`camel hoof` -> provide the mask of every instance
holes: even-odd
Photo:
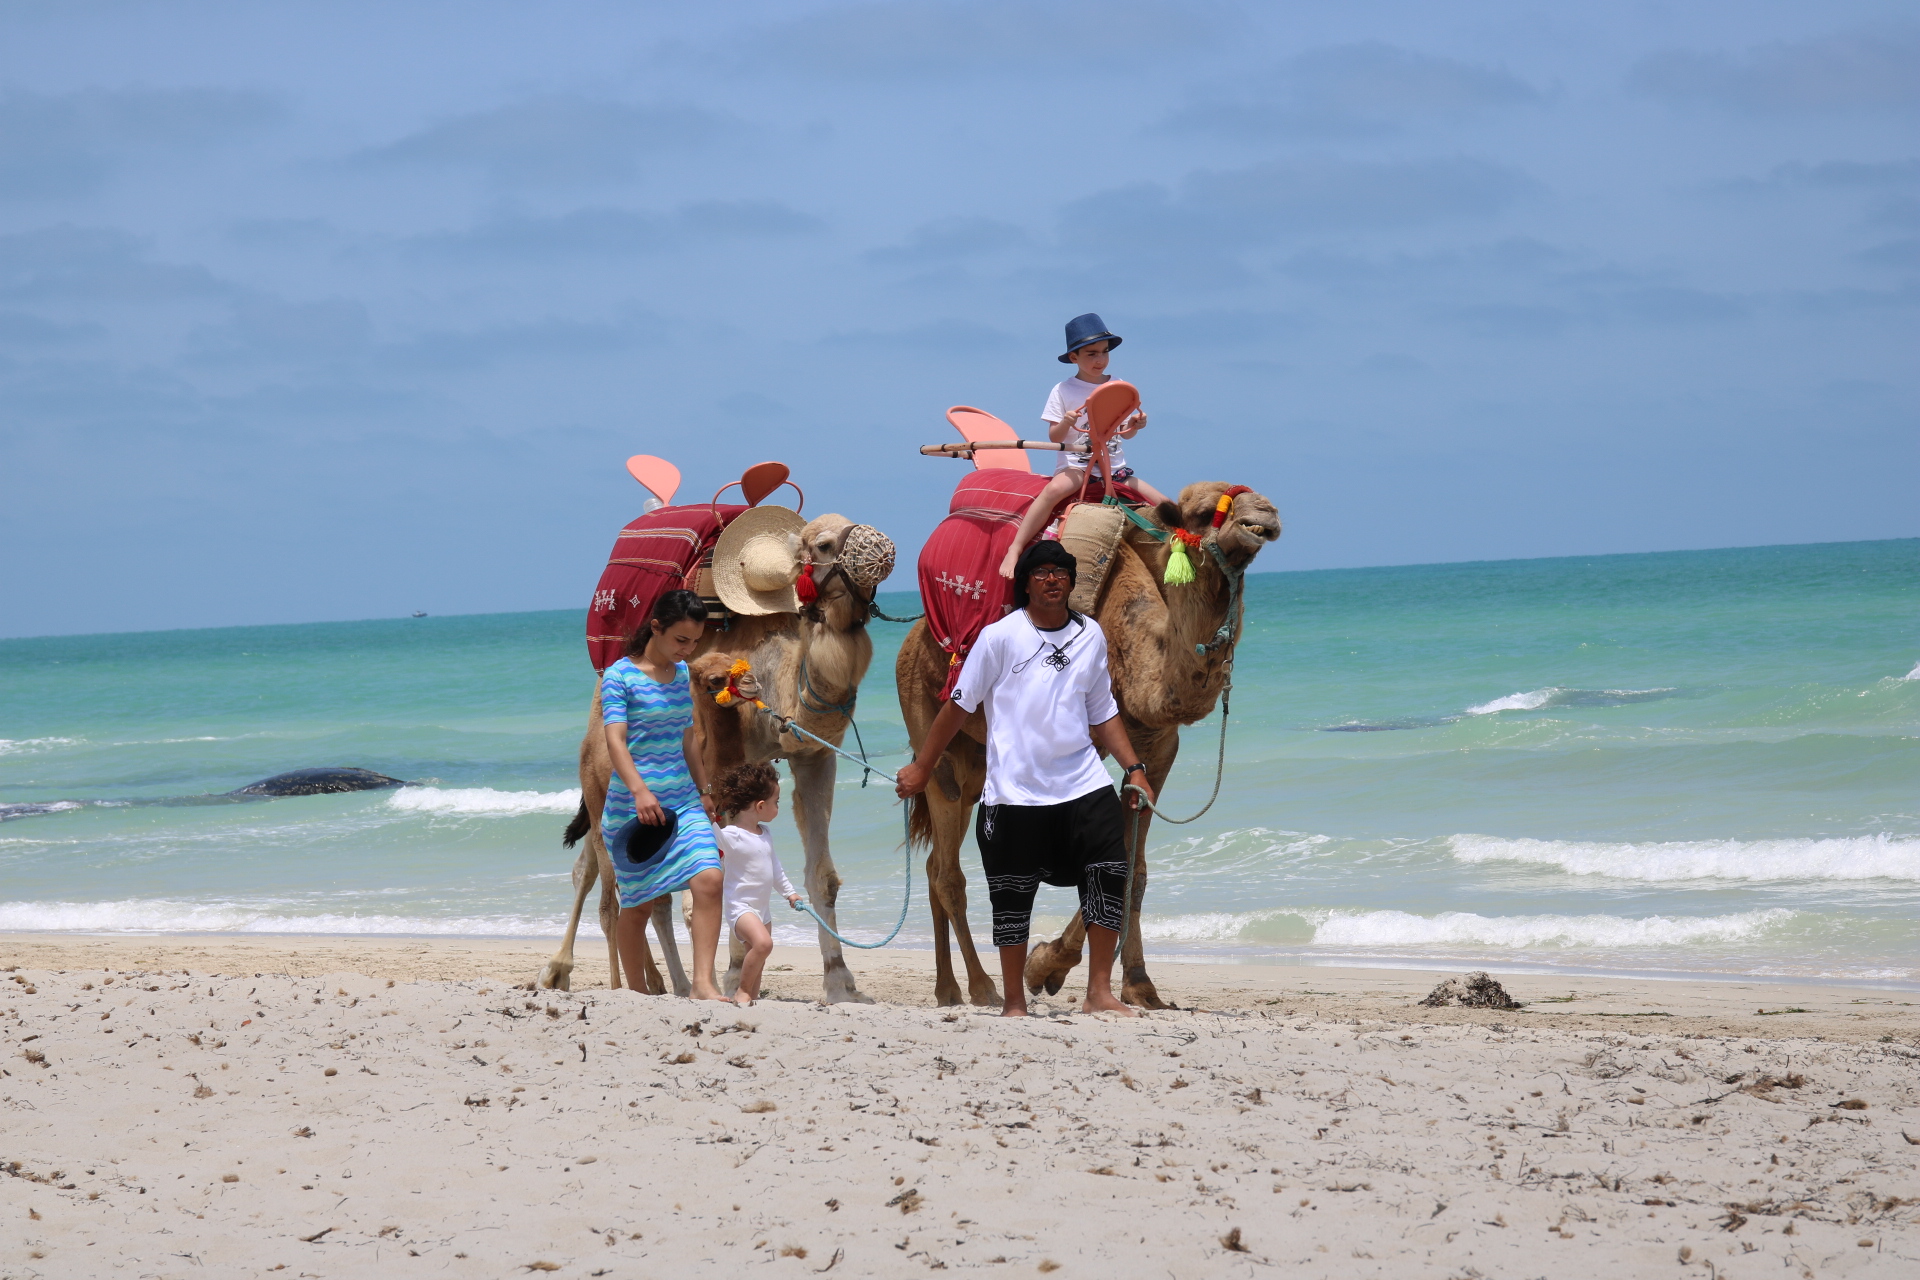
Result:
[[[1173,1007],[1160,998],[1152,981],[1143,974],[1136,978],[1130,978],[1123,983],[1120,997],[1123,1003],[1142,1009],[1153,1010],[1163,1010]]]
[[[572,964],[558,961],[549,961],[538,982],[539,989],[569,991]]]
[[[1068,951],[1056,942],[1047,942],[1030,953],[1024,976],[1029,993],[1038,994],[1044,989],[1048,995],[1056,995],[1063,985],[1068,974],[1082,959],[1079,951]]]
[[[957,985],[937,986],[935,995],[936,1007],[943,1008],[957,1006],[963,1003]]]
[[[972,991],[971,1002],[975,1007],[990,1008],[1003,1008],[1003,1001],[996,987],[990,982],[982,989]]]

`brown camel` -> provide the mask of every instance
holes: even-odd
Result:
[[[736,659],[746,659],[768,707],[821,739],[840,745],[849,724],[857,689],[872,659],[872,642],[866,630],[876,581],[858,581],[869,572],[833,572],[853,530],[863,530],[863,563],[871,563],[876,544],[885,543],[882,559],[890,566],[893,549],[882,534],[833,514],[811,521],[801,533],[802,553],[813,565],[819,597],[801,613],[734,617],[723,631],[711,626],[689,673],[695,675],[697,737],[711,778],[715,765],[786,758],[793,780],[791,806],[805,852],[804,888],[811,905],[838,928],[834,908],[840,883],[827,843],[838,757],[825,747],[781,729],[771,716],[743,700],[726,709],[711,705],[711,693],[726,685],[725,670]],[[613,942],[618,903],[599,821],[611,775],[596,686],[579,760],[583,805],[567,832],[568,845],[586,836],[574,868],[575,901],[561,948],[548,962],[539,980],[542,987],[569,989],[576,932],[587,894],[597,880],[602,886],[598,915],[609,945],[610,986],[621,986],[620,961]],[[825,998],[830,1001],[863,1001],[837,940],[820,929]],[[656,901],[651,921],[677,995],[690,990],[671,927],[671,904],[665,897]],[[636,988],[659,994],[666,988],[648,952]],[[735,945],[726,990],[734,989],[741,952]]]
[[[1163,583],[1168,544],[1130,525],[1116,552],[1094,615],[1107,636],[1114,689],[1128,736],[1158,794],[1177,756],[1179,728],[1211,713],[1226,682],[1239,635],[1239,613],[1229,614],[1230,580],[1205,545],[1192,551],[1194,582],[1171,587]],[[928,789],[913,801],[913,835],[930,845],[927,867],[935,942],[937,1002],[945,1006],[962,1002],[948,948],[949,926],[957,937],[967,974],[969,1000],[979,1006],[999,1006],[1002,997],[978,958],[966,917],[966,885],[959,852],[985,781],[985,717],[975,712],[938,762]],[[1153,514],[1162,528],[1181,527],[1215,545],[1234,576],[1242,574],[1264,545],[1278,537],[1281,523],[1270,500],[1249,490],[1236,495],[1221,529],[1210,530],[1216,503],[1229,485],[1205,481],[1190,485]],[[933,721],[950,661],[921,621],[907,635],[895,667],[899,696],[910,741],[917,746]],[[1165,1008],[1144,965],[1138,915],[1148,879],[1144,854],[1151,814],[1142,814],[1123,955],[1121,999],[1138,1007]],[[1080,958],[1086,927],[1077,912],[1061,938],[1035,947],[1025,971],[1029,990],[1056,992]]]

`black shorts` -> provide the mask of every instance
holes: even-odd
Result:
[[[993,914],[994,946],[1022,945],[1027,942],[1033,903],[1040,883],[1078,888],[1081,912],[1086,924],[1119,931],[1123,920],[1126,874],[1123,809],[1114,788],[1106,786],[1070,801],[1045,806],[981,805],[976,820],[976,834]]]

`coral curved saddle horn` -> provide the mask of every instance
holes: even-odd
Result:
[[[671,505],[673,497],[681,481],[681,474],[677,467],[663,459],[649,455],[634,455],[627,460],[626,468],[632,477],[659,500],[662,505]]]
[[[1083,500],[1095,466],[1099,467],[1102,478],[1108,492],[1112,492],[1113,486],[1107,447],[1118,427],[1139,408],[1140,400],[1138,390],[1130,383],[1115,379],[1100,385],[1088,397],[1085,403],[1085,419],[1091,456],[1080,494]]]

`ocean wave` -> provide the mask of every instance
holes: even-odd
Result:
[[[1468,945],[1507,948],[1642,948],[1746,941],[1787,921],[1797,914],[1782,907],[1714,917],[1656,916],[1635,918],[1601,915],[1484,916],[1465,912],[1446,912],[1430,917],[1394,910],[1333,913],[1313,931],[1313,946],[1368,947],[1427,947]]]
[[[84,804],[74,801],[56,801],[52,802],[0,804],[0,822],[23,817],[40,815],[82,808]]]
[[[1913,669],[1903,677],[1898,677],[1902,681],[1920,681],[1920,662],[1917,662]]]
[[[560,936],[567,918],[562,911],[546,916],[417,916],[325,913],[305,914],[289,913],[286,904],[206,903],[161,899],[137,899],[99,902],[0,902],[0,932],[191,933],[243,933],[344,935]],[[596,932],[583,920],[581,934]]]
[[[1452,857],[1467,864],[1504,861],[1556,866],[1574,875],[1594,875],[1653,882],[1707,879],[1753,881],[1786,880],[1920,880],[1920,838],[1884,835],[1747,841],[1729,840],[1610,843],[1501,838],[1467,834],[1448,837]]]
[[[459,816],[515,816],[539,813],[570,814],[576,811],[582,800],[582,791],[577,788],[555,792],[503,791],[490,788],[447,788],[408,786],[392,793],[387,800],[388,807],[402,811]]]
[[[1464,714],[1474,716],[1490,715],[1505,711],[1527,711],[1553,707],[1609,707],[1661,699],[1678,692],[1675,688],[1667,687],[1643,690],[1600,689],[1596,690],[1556,687],[1516,693],[1465,709]]]
[[[16,754],[30,754],[51,749],[59,746],[80,744],[83,740],[63,737],[43,737],[33,739],[13,740],[0,738],[0,756]]]

